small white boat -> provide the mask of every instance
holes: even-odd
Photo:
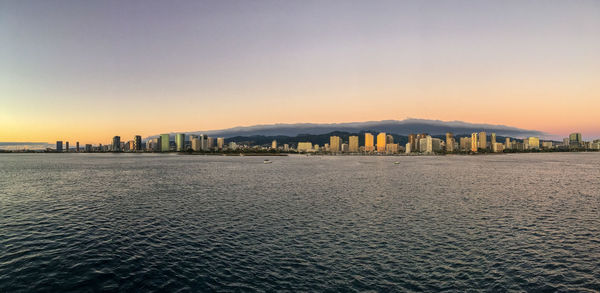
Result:
[[[265,164],[270,164],[273,162],[267,159],[262,162]]]
[[[396,164],[396,165],[401,163],[399,161],[395,161],[394,164]]]

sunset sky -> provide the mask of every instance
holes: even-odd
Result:
[[[166,132],[206,130],[258,124],[312,122],[344,122],[391,119],[420,118],[509,125],[564,136],[571,132],[582,132],[585,139],[600,138],[600,1],[206,1],[38,1],[2,0],[0,4],[0,142],[31,141],[35,142],[76,141],[83,143],[108,143],[114,134],[127,138],[137,134],[147,136]]]

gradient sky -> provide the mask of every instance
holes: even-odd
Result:
[[[126,140],[136,134],[147,136],[166,132],[218,129],[242,125],[307,122],[343,122],[390,119],[421,118],[499,124],[543,131],[562,136],[575,131],[583,132],[584,139],[600,138],[600,1],[197,1],[23,1],[0,0],[0,141],[79,141],[83,143],[108,143],[113,135],[119,135]]]

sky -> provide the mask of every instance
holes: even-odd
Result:
[[[323,123],[415,118],[499,124],[538,130],[559,136],[580,131],[586,140],[600,137],[600,1],[235,1],[41,1],[0,0],[0,142],[53,142],[57,140],[86,143],[109,143],[113,136],[120,135],[124,140],[137,134],[145,137],[161,133],[219,129],[258,124],[310,122]]]

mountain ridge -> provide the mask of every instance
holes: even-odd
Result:
[[[490,132],[494,132],[499,135],[503,135],[515,137],[538,136],[549,136],[549,134],[536,130],[529,130],[510,126],[479,123],[472,123],[460,121],[449,121],[409,118],[402,120],[389,120],[354,122],[330,123],[287,123],[261,124],[249,126],[239,126],[217,130],[204,130],[181,132],[171,132],[170,135],[177,133],[184,133],[194,135],[202,134],[227,138],[239,136],[253,136],[257,135],[270,136],[275,136],[279,135],[292,136],[303,134],[319,135],[335,131],[356,132],[388,132],[400,135],[407,135],[411,133],[427,133],[431,135],[442,135],[449,131],[455,134],[466,134],[483,131]],[[157,137],[159,134],[149,137],[147,138]]]

